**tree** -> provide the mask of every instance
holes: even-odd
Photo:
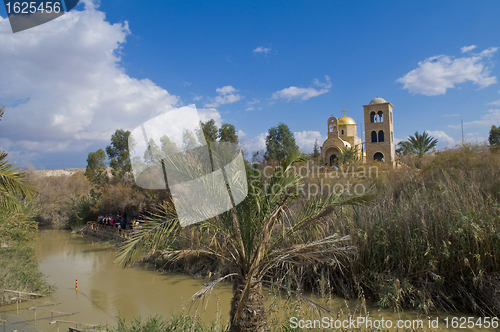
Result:
[[[121,129],[117,129],[111,137],[111,144],[106,147],[106,152],[110,161],[109,164],[112,169],[112,173],[113,177],[120,181],[123,181],[128,173],[131,172],[130,154],[128,148],[128,140],[130,135],[130,131],[125,131]]]
[[[183,151],[186,152],[187,152],[196,148],[198,145],[195,135],[190,131],[189,131],[186,129],[183,134]]]
[[[144,159],[147,164],[157,164],[163,157],[164,159],[164,155],[162,151],[157,145],[153,139],[151,138],[149,142],[148,146],[144,154]]]
[[[415,153],[410,142],[408,141],[402,141],[397,144],[396,154],[400,156],[404,156],[407,155]]]
[[[6,158],[8,154],[6,152],[0,151],[0,210],[3,212],[10,212],[19,208],[20,197],[32,198],[34,196],[35,190],[26,177],[24,172],[23,172],[13,164],[8,162]]]
[[[98,186],[102,186],[108,182],[108,178],[106,160],[106,153],[101,148],[95,152],[90,152],[87,159],[87,165],[85,175],[89,181],[91,183]]]
[[[321,154],[320,153],[319,145],[318,144],[318,140],[316,139],[314,144],[313,149],[312,157],[316,165],[317,163],[318,165],[318,160]]]
[[[498,127],[497,128],[494,124],[491,128],[489,135],[488,142],[489,140],[490,148],[493,150],[500,150],[500,126]]]
[[[313,155],[312,155],[315,159],[319,157],[320,155],[319,147],[317,139],[316,138],[313,148]]]
[[[272,160],[276,160],[280,162],[289,156],[293,154],[299,150],[294,137],[287,125],[280,123],[278,127],[274,127],[270,128],[268,134],[266,138],[266,152],[264,157],[267,161]]]
[[[0,149],[0,211],[7,213],[19,208],[19,204],[20,202],[19,197],[24,197],[31,198],[34,196],[35,190],[26,177],[24,172],[23,172],[13,164],[6,159],[8,154]],[[0,122],[6,108],[0,104]]]
[[[173,143],[167,135],[165,135],[160,138],[161,148],[162,152],[167,156],[178,153],[180,151],[179,150],[175,142],[174,141]]]
[[[227,142],[235,144],[238,144],[238,137],[236,133],[235,128],[233,125],[229,124],[222,124],[221,128],[219,128],[219,134],[220,142]]]
[[[357,148],[353,147],[348,147],[346,146],[341,149],[340,153],[337,157],[338,162],[342,164],[349,164],[353,162],[358,160],[358,154],[359,152]]]
[[[398,143],[398,147],[397,152],[402,155],[415,154],[420,158],[421,158],[430,150],[438,144],[438,140],[431,136],[430,136],[424,131],[422,135],[419,135],[418,130],[414,136],[409,136],[407,141]]]
[[[293,164],[306,160],[301,153],[296,150],[288,155],[268,178],[252,166],[247,168],[248,187],[248,196],[238,205],[232,207],[229,211],[208,219],[198,225],[192,225],[184,230],[180,227],[177,214],[172,203],[168,202],[162,205],[157,217],[136,233],[122,246],[117,260],[125,265],[131,264],[145,256],[154,253],[159,254],[168,261],[173,262],[192,257],[208,257],[219,262],[229,269],[230,273],[210,283],[207,287],[195,294],[193,298],[201,298],[221,281],[231,277],[233,284],[233,295],[230,312],[230,331],[255,331],[259,332],[267,330],[266,313],[262,291],[262,286],[265,282],[291,291],[283,285],[286,281],[267,281],[276,277],[270,272],[279,267],[285,268],[293,280],[295,271],[314,268],[324,264],[338,264],[350,258],[355,248],[349,245],[349,238],[330,233],[327,226],[334,210],[337,206],[366,204],[370,199],[368,195],[348,197],[334,193],[325,197],[318,195],[308,200],[300,200],[301,177],[291,171]],[[230,180],[233,189],[235,183],[241,183],[241,176],[236,175]],[[212,199],[217,194],[213,192]]]
[[[212,119],[210,120],[209,120],[204,123],[200,121],[200,125],[205,137],[205,139],[208,143],[215,142],[218,138],[219,136],[217,127],[214,120]]]

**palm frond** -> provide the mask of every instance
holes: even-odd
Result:
[[[174,242],[176,233],[179,231],[180,227],[179,223],[175,215],[175,211],[172,211],[173,206],[167,203],[162,206],[163,210],[164,216],[157,215],[152,218],[141,228],[134,233],[120,248],[116,260],[116,262],[123,266],[127,266],[132,264],[142,258],[154,254],[157,250],[167,247]],[[166,220],[162,219],[166,216]]]
[[[5,209],[16,209],[18,206],[18,200],[15,196],[23,196],[31,199],[35,194],[35,190],[23,172],[13,164],[8,162],[7,158],[7,153],[0,151],[0,206]]]
[[[349,244],[350,240],[349,236],[340,237],[337,233],[324,238],[306,243],[296,245],[290,248],[279,249],[269,253],[269,259],[261,269],[259,279],[262,279],[267,272],[275,266],[282,263],[293,263],[299,265],[310,266],[321,263],[339,267],[343,267],[340,257],[349,260],[356,254],[356,247]]]
[[[232,276],[236,276],[239,274],[235,273],[231,273],[210,282],[204,285],[204,287],[194,294],[190,299],[191,302],[194,302],[198,300],[203,298],[208,295],[209,296],[217,284],[228,278]]]
[[[373,196],[369,190],[366,194],[362,195],[347,196],[344,194],[337,194],[333,193],[325,198],[317,196],[307,201],[302,209],[299,209],[292,218],[293,222],[285,232],[276,238],[274,242],[269,246],[269,250],[275,248],[285,239],[301,229],[307,227],[312,223],[332,213],[336,207],[343,206],[352,206],[365,205],[369,203],[373,200]]]

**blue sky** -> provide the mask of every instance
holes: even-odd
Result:
[[[326,120],[330,115],[341,116],[343,108],[357,123],[360,137],[364,106],[377,95],[394,104],[394,136],[403,141],[408,135],[426,130],[439,139],[438,148],[452,147],[461,141],[460,119],[464,121],[465,140],[469,142],[486,140],[491,124],[500,125],[500,56],[499,1],[372,1],[254,1],[250,2],[154,1],[97,1],[85,0],[69,13],[52,22],[12,35],[4,7],[0,8],[0,103],[8,108],[0,125],[0,148],[8,151],[11,160],[22,166],[28,163],[43,169],[85,167],[88,153],[108,145],[111,133],[120,128],[131,130],[164,111],[195,103],[204,120],[213,118],[219,123],[234,124],[248,154],[265,147],[265,134],[269,128],[283,121],[293,131],[300,148],[309,153],[316,138],[321,143],[326,135]]]

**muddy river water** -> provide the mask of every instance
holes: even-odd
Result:
[[[42,298],[42,301],[60,304],[50,306],[36,301],[36,322],[34,310],[27,310],[34,305],[31,301],[20,303],[18,308],[14,305],[0,307],[0,319],[9,320],[9,327],[16,326],[18,331],[58,331],[55,324],[50,325],[49,321],[60,320],[112,326],[117,325],[117,316],[130,321],[136,317],[144,318],[157,315],[168,317],[174,313],[180,313],[189,307],[191,296],[201,289],[206,280],[179,274],[161,274],[154,271],[154,267],[139,265],[129,268],[122,268],[114,263],[116,251],[112,248],[63,230],[41,230],[36,245],[36,252],[41,271],[48,276],[47,282],[57,288],[50,296]],[[220,283],[213,291],[207,303],[203,304],[198,311],[205,322],[213,322],[218,315],[223,322],[228,320],[229,306],[232,294],[230,283]],[[427,317],[409,313],[402,314],[391,311],[371,308],[370,315],[374,321],[383,318],[396,324],[397,320],[422,320],[426,331],[445,329],[445,316],[440,317],[438,328],[430,328]],[[328,306],[333,309],[349,312],[349,304],[342,300],[329,300]],[[304,326],[311,317],[297,317],[295,324]],[[76,325],[60,323],[59,331],[67,331],[69,326]],[[470,331],[492,331],[496,329],[466,329]],[[78,279],[78,290],[74,288]],[[450,325],[452,316],[448,316]]]

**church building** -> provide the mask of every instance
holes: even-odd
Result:
[[[328,120],[328,136],[321,148],[321,156],[325,162],[331,166],[335,165],[337,158],[343,149],[354,147],[359,158],[366,162],[376,161],[387,162],[394,166],[395,160],[395,150],[393,130],[393,122],[392,111],[393,105],[382,98],[376,97],[370,101],[369,105],[363,105],[364,113],[365,143],[357,135],[357,126],[355,122],[352,118],[345,115],[346,111],[343,109],[343,116],[338,119],[332,115]]]

